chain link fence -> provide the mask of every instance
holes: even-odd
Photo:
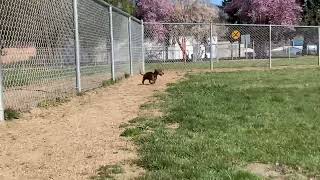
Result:
[[[3,102],[0,108],[1,113],[6,107],[18,110],[26,110],[44,101],[70,96],[78,92],[100,87],[105,80],[120,78],[126,74],[130,75],[141,71],[143,59],[143,30],[141,21],[100,0],[75,0],[71,1],[59,0],[22,1],[4,0],[0,2],[0,26],[1,66],[3,96]]]
[[[135,21],[130,21],[132,22],[131,31],[131,40],[132,44],[131,48],[132,62],[132,73],[137,74],[141,72],[144,72],[143,67],[144,69],[144,63],[142,67],[141,64],[142,62],[143,64],[143,38],[140,37],[143,37],[143,26],[141,26],[139,22]]]
[[[111,58],[110,54],[111,50],[110,35],[110,29],[109,8],[104,5],[91,0],[78,0],[79,28],[79,43],[80,57],[81,89],[86,90],[91,89],[99,86],[103,80],[110,79],[111,77]]]
[[[114,19],[113,27],[114,31],[113,35],[114,41],[114,56],[115,68],[116,76],[120,76],[124,74],[124,73],[128,74],[130,73],[129,46],[128,25],[129,19],[116,12],[114,13],[113,14],[113,21]]]
[[[169,69],[195,69],[230,68],[255,67],[269,68],[278,66],[319,65],[319,39],[320,28],[309,26],[289,26],[267,25],[247,25],[225,24],[195,23],[153,23],[149,22],[144,24],[145,32],[144,38],[145,48],[145,66],[147,70],[152,70],[156,68]]]
[[[144,23],[116,8],[110,6],[102,0],[77,0],[69,1],[59,0],[23,1],[5,0],[0,2],[0,32],[1,62],[2,96],[0,96],[0,113],[6,108],[12,108],[18,110],[26,110],[44,101],[69,96],[82,91],[96,88],[109,79],[115,80],[126,75],[131,75],[146,71],[151,71],[156,68],[169,69],[202,69],[225,68],[256,67],[270,68],[278,66],[319,65],[319,44],[320,32],[319,27],[305,26],[246,25],[198,23]]]

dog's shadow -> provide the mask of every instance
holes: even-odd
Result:
[[[144,86],[148,86],[153,84],[144,84],[141,83],[137,85]]]

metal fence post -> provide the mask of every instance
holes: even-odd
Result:
[[[253,60],[255,60],[255,44],[254,39],[252,43],[253,51]]]
[[[81,93],[81,80],[80,63],[80,50],[79,35],[78,18],[78,2],[77,0],[73,0],[74,17],[74,21],[75,45],[75,52],[76,70],[76,85],[77,93]]]
[[[212,48],[213,40],[213,36],[212,38],[213,34],[213,26],[211,22],[210,24],[210,68],[212,72],[213,68],[213,46]]]
[[[289,62],[291,59],[291,41],[289,41],[290,43],[289,42],[288,54]]]
[[[318,54],[318,66],[320,66],[320,27],[318,27],[318,48],[317,46]]]
[[[112,11],[113,11],[111,6],[109,6],[109,16],[110,20],[109,21],[110,25],[109,23],[110,31],[110,44],[111,42],[110,46],[112,47],[110,47],[111,51],[110,49],[111,57],[111,70],[112,80],[114,81],[116,80],[115,69],[114,54],[114,48],[113,33],[113,20],[112,13],[113,15]]]
[[[5,120],[4,113],[5,108],[4,103],[4,95],[3,80],[3,76],[2,61],[2,49],[0,49],[0,123],[4,121]]]
[[[129,44],[129,53],[130,69],[130,75],[133,76],[133,67],[132,52],[132,30],[131,26],[132,24],[132,20],[130,16],[128,19],[128,28]]]
[[[142,52],[142,73],[145,73],[145,57],[144,42],[144,23],[142,19],[141,21],[141,27],[142,33],[141,31],[142,44],[142,48],[141,46]]]
[[[269,28],[269,67],[271,70],[272,66],[272,26],[270,23]]]

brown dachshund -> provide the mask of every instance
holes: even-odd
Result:
[[[142,83],[143,85],[145,80],[149,80],[150,85],[151,84],[155,84],[156,80],[157,80],[157,76],[160,75],[160,76],[164,75],[163,71],[159,69],[155,69],[155,71],[153,72],[148,72],[144,74],[139,73],[144,76],[143,77]]]

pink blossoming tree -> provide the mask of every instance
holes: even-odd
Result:
[[[192,26],[170,25],[157,24],[157,22],[175,22],[173,23],[182,22],[213,22],[217,20],[219,15],[219,10],[209,5],[197,2],[192,2],[184,0],[176,1],[172,3],[174,1],[166,0],[139,0],[137,4],[138,6],[137,16],[147,22],[153,22],[153,24],[146,25],[145,28],[146,36],[160,43],[164,43],[166,48],[171,44],[177,43],[179,46],[183,55],[183,59],[185,62],[188,56],[185,44],[186,40],[186,36],[193,36],[201,40],[205,39],[209,31],[209,27]]]
[[[301,20],[302,14],[302,10],[301,3],[296,0],[225,0],[224,4],[224,10],[229,16],[229,20],[231,23],[266,24],[291,25],[297,25]],[[269,28],[262,28],[241,26],[241,34],[250,34],[254,40],[256,44],[256,51],[258,58],[264,58],[268,56],[267,52],[269,47],[265,42],[269,42]],[[291,28],[279,27],[275,27],[272,31],[272,40],[276,42],[286,42],[290,40],[290,38],[294,37],[297,32],[296,30]]]
[[[137,11],[137,17],[147,22],[157,23],[158,22],[169,22],[174,12],[174,5],[171,1],[167,0],[139,0],[137,3],[138,10]],[[150,25],[146,26],[146,32],[153,32],[147,35],[149,36],[149,37],[160,42],[164,41],[166,37],[167,29],[161,24],[152,24],[154,25]]]
[[[267,24],[271,24],[292,25],[297,24],[301,19],[302,8],[300,3],[295,0],[232,0],[231,2],[227,3],[224,9],[230,15],[236,17],[240,23],[246,23]]]

